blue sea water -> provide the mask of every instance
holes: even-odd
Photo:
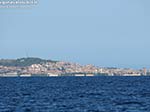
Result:
[[[21,78],[0,78],[0,112],[150,112],[150,77],[39,77]]]

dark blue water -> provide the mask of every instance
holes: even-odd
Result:
[[[150,112],[150,77],[55,77],[51,78],[43,77],[34,77],[36,78],[30,77],[32,78],[0,78],[0,112]]]

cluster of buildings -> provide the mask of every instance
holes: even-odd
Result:
[[[0,76],[105,76],[103,75],[108,76],[145,76],[150,74],[150,72],[145,68],[137,70],[128,68],[106,68],[98,67],[91,65],[85,65],[83,66],[79,64],[66,62],[60,61],[62,62],[49,62],[41,64],[33,64],[29,66],[23,67],[5,66],[0,66]]]

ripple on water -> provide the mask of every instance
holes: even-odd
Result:
[[[46,78],[42,78],[35,78],[0,78],[0,112],[150,112],[150,89],[149,84],[150,86],[150,77],[68,77]]]

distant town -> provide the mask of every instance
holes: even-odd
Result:
[[[107,67],[98,67],[90,64],[88,65],[82,65],[75,63],[60,61],[44,60],[44,59],[29,57],[29,58],[11,59],[0,59],[0,77],[32,77],[41,76],[46,77],[65,76],[148,76],[150,75],[150,71],[149,71],[145,68],[140,69],[122,68],[117,68],[111,67],[113,68]]]

